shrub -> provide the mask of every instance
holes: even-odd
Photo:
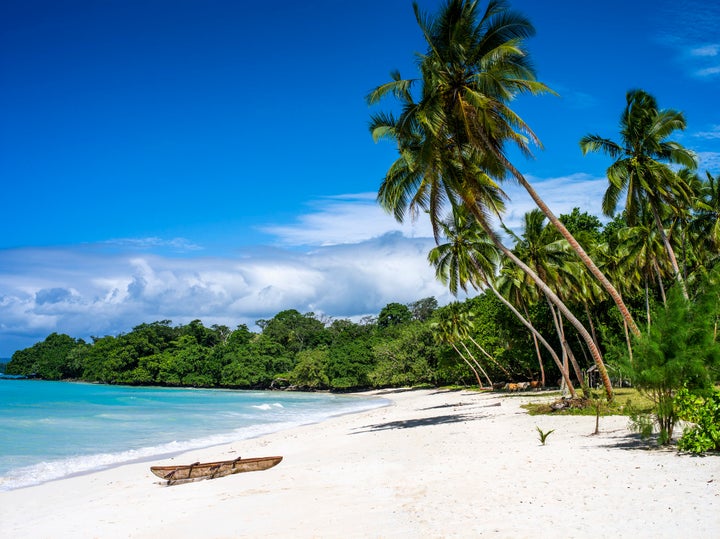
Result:
[[[634,426],[643,436],[652,432],[651,421],[660,428],[659,444],[668,444],[672,440],[673,430],[678,417],[674,400],[676,393],[685,386],[691,391],[711,388],[717,376],[717,367],[720,362],[720,346],[716,340],[715,325],[718,313],[717,298],[719,287],[708,280],[701,288],[694,301],[687,300],[677,285],[669,291],[666,306],[659,306],[655,311],[652,325],[647,332],[634,340],[632,362],[626,356],[625,371],[635,387],[648,396],[654,404],[650,417],[639,415],[634,417]]]
[[[720,450],[720,391],[715,390],[704,396],[690,393],[686,387],[679,391],[674,400],[677,415],[680,419],[693,423],[693,425],[685,428],[682,436],[678,441],[678,449],[694,453],[703,453],[707,451]]]

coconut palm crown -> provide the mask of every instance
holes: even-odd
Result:
[[[672,265],[676,277],[687,297],[684,282],[672,247],[665,232],[661,217],[663,206],[675,208],[690,204],[692,193],[686,181],[670,165],[679,165],[692,169],[697,168],[697,159],[694,153],[677,142],[668,140],[673,133],[686,127],[685,115],[673,109],[659,109],[656,99],[644,90],[634,89],[626,94],[626,106],[620,119],[620,143],[595,135],[587,135],[580,140],[580,146],[584,154],[591,152],[603,152],[614,160],[607,170],[608,186],[602,202],[603,212],[609,216],[613,215],[621,197],[625,193],[625,212],[628,224],[632,226],[641,220],[646,208],[651,212]]]

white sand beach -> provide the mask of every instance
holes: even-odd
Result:
[[[601,433],[593,437],[594,417],[528,416],[519,405],[534,397],[454,391],[376,391],[393,402],[391,406],[224,446],[209,448],[152,463],[183,463],[282,454],[284,461],[269,470],[167,487],[149,471],[149,463],[136,463],[0,494],[0,538],[114,538],[363,537],[408,538],[428,537],[569,538],[635,537],[720,538],[720,456],[698,457],[677,454],[674,450],[647,450],[627,429],[626,417],[601,418]],[[541,446],[536,428],[555,430]]]

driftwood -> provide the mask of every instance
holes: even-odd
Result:
[[[151,466],[151,472],[162,479],[166,480],[168,485],[206,479],[212,479],[238,473],[265,470],[278,464],[284,457],[278,456],[264,457],[243,459],[239,457],[233,460],[205,463],[198,462],[187,465]]]

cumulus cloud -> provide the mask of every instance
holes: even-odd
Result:
[[[359,194],[330,197],[315,202],[311,211],[299,217],[296,223],[288,226],[268,226],[260,228],[265,232],[278,238],[278,242],[283,245],[333,245],[356,242],[379,236],[391,231],[398,231],[409,237],[428,237],[433,234],[427,220],[413,220],[410,215],[403,223],[399,223],[390,215],[378,206],[375,193],[361,193]]]
[[[264,227],[278,239],[275,247],[259,246],[224,256],[203,256],[199,245],[179,256],[176,249],[171,255],[162,254],[167,247],[195,245],[187,240],[138,239],[56,248],[25,248],[0,250],[0,357],[7,357],[18,349],[27,347],[55,331],[82,338],[127,332],[140,323],[168,319],[179,325],[200,318],[205,325],[222,324],[233,328],[242,323],[254,328],[255,321],[290,308],[332,317],[356,319],[377,313],[389,302],[409,303],[433,295],[442,304],[453,300],[448,291],[436,280],[426,254],[435,245],[426,215],[401,225],[376,206],[373,194],[355,194],[318,200],[292,226]],[[557,214],[569,213],[574,206],[597,215],[606,180],[582,173],[560,178],[528,178]],[[524,213],[536,206],[522,188],[509,184],[504,187],[511,198],[504,222],[518,230]]]
[[[577,206],[580,210],[597,216],[602,219],[601,210],[601,203],[603,195],[607,187],[607,179],[603,177],[597,177],[582,173],[578,173],[567,176],[548,178],[538,178],[529,175],[525,177],[533,186],[542,199],[547,203],[555,215],[568,214]],[[507,185],[503,187],[512,201],[507,206],[503,221],[510,228],[516,231],[520,229],[524,214],[537,207],[525,190],[518,185]]]
[[[0,357],[9,356],[16,349],[26,347],[56,331],[84,338],[126,332],[139,323],[167,319],[184,324],[199,317],[206,325],[222,324],[232,327],[245,323],[252,328],[257,319],[272,317],[280,311],[291,308],[341,318],[355,318],[375,314],[390,301],[405,303],[433,295],[443,302],[450,301],[449,293],[435,279],[425,257],[433,242],[426,237],[414,239],[395,233],[351,244],[317,247],[304,253],[270,249],[249,250],[234,258],[173,258],[133,252],[108,254],[83,245],[61,250],[41,249],[17,249],[0,251]],[[33,263],[41,258],[43,262],[39,268]]]

